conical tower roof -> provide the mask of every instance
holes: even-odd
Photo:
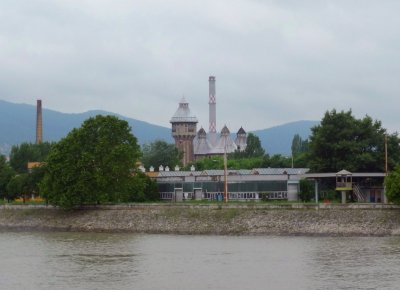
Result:
[[[197,135],[197,139],[195,139],[194,146],[194,154],[197,155],[206,155],[210,153],[212,148],[212,147],[207,139],[207,135],[206,131],[202,128],[198,131]]]
[[[221,131],[219,140],[218,141],[212,152],[215,154],[222,154],[226,151],[227,153],[231,153],[234,152],[237,148],[236,144],[233,141],[230,135],[230,132],[226,125],[225,125]]]
[[[244,127],[240,127],[240,128],[237,133],[237,135],[242,135],[246,134],[246,131],[242,128]]]
[[[197,118],[193,115],[191,113],[189,108],[189,104],[184,97],[183,97],[179,104],[179,106],[177,110],[173,116],[170,121],[170,123],[196,123],[198,122]]]

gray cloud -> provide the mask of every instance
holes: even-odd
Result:
[[[203,127],[208,128],[208,75],[217,76],[217,98],[218,126],[228,125],[233,131],[242,126],[250,131],[302,119],[319,120],[327,109],[352,110],[357,117],[368,115],[383,122],[383,126],[392,131],[398,130],[397,109],[400,105],[398,79],[400,68],[399,48],[400,40],[398,29],[400,20],[397,16],[400,6],[397,1],[259,1],[239,0],[203,1],[196,3],[192,1],[105,1],[50,0],[22,1],[1,1],[0,9],[0,99],[34,104],[36,98],[42,98],[45,107],[67,112],[79,112],[91,109],[103,109],[169,127],[169,120],[175,111],[182,96],[186,97]]]

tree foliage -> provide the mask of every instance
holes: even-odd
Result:
[[[8,184],[15,174],[14,170],[11,168],[3,155],[0,155],[0,198],[5,198],[9,200],[9,196],[7,192],[7,186]]]
[[[23,197],[24,201],[25,201],[26,196],[28,193],[28,188],[29,180],[28,182],[29,177],[28,173],[22,173],[24,174],[20,174],[13,176],[7,185],[6,193],[5,198],[9,201],[13,200],[18,197]]]
[[[400,166],[393,171],[385,178],[385,193],[387,197],[389,202],[393,202],[399,204],[400,204]]]
[[[133,183],[133,175],[140,152],[136,138],[132,135],[128,123],[113,116],[102,116],[98,115],[85,121],[80,128],[74,129],[64,138],[53,147],[46,161],[46,172],[40,187],[43,195],[52,204],[66,208],[70,208],[78,205],[99,203],[119,200],[121,196],[127,195]]]
[[[158,169],[158,166],[163,165],[164,167],[168,166],[171,169],[180,164],[180,161],[183,153],[178,151],[174,144],[169,144],[166,142],[161,140],[157,140],[149,144],[144,144],[142,147],[142,151],[143,155],[141,160],[144,167],[148,169],[151,166]]]
[[[244,151],[236,152],[237,156],[241,158],[251,158],[260,157],[264,156],[265,152],[265,151],[262,147],[261,142],[258,136],[252,133],[249,133],[247,137],[247,143],[246,147]]]
[[[10,159],[10,164],[13,169],[18,173],[28,173],[27,164],[29,162],[42,162],[46,158],[49,153],[51,149],[52,144],[48,142],[43,142],[45,143],[37,144],[27,143],[23,143],[19,145],[14,145],[11,150]]]
[[[153,180],[152,180],[146,175],[140,172],[138,172],[133,179],[132,185],[125,201],[128,202],[136,202],[151,201],[155,201],[160,199],[157,183]]]
[[[311,200],[314,196],[314,188],[313,184],[310,180],[302,179],[304,180],[300,180],[300,188],[299,199],[304,202],[307,202]]]
[[[308,151],[308,140],[303,140],[299,134],[295,134],[293,138],[291,148],[292,156],[296,156],[300,154],[304,153]]]
[[[310,152],[310,165],[312,170],[318,172],[337,172],[343,169],[351,171],[365,172],[370,171],[370,172],[383,171],[385,162],[384,145],[386,130],[382,128],[380,121],[374,121],[368,116],[361,119],[356,119],[352,114],[351,110],[346,112],[333,110],[326,113],[320,124],[312,128],[312,133],[309,144]],[[397,134],[388,135],[388,149],[390,158],[389,163],[390,168],[399,162],[399,139]]]

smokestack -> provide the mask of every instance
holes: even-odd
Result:
[[[209,79],[209,136],[211,144],[215,145],[217,137],[216,132],[217,134],[216,125],[216,97],[215,80],[215,76],[210,76]]]
[[[36,124],[36,144],[41,144],[42,142],[42,102],[41,100],[37,100],[37,107]]]

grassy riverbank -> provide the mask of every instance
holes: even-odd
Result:
[[[107,206],[68,211],[47,207],[3,206],[0,210],[0,230],[75,231],[122,232],[181,234],[212,234],[235,235],[309,235],[332,236],[383,236],[400,235],[400,208],[396,206],[372,205],[336,205],[322,206],[296,204],[288,205],[256,205],[243,204],[226,206],[217,204],[206,205],[156,204],[135,204],[122,206]]]

